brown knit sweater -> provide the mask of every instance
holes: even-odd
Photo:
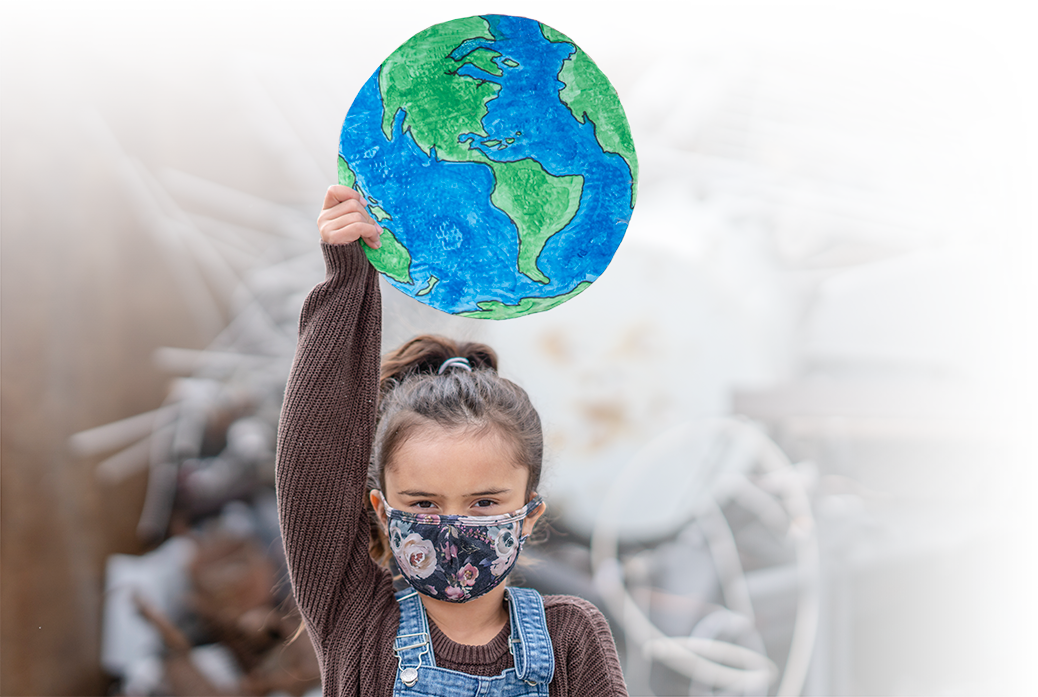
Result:
[[[389,573],[370,559],[368,549],[369,526],[365,506],[367,468],[373,439],[380,355],[381,311],[378,277],[356,242],[348,245],[323,245],[328,277],[309,294],[302,309],[299,342],[285,397],[278,437],[277,479],[280,519],[294,592],[320,660],[324,695],[391,695],[397,666],[392,647],[400,616]],[[627,695],[613,640],[603,615],[591,603],[569,596],[546,596],[544,606],[556,664],[550,695]],[[438,666],[475,675],[495,676],[513,665],[507,646],[508,627],[483,647],[454,643],[430,621],[435,658]]]

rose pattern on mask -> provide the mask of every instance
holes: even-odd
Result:
[[[431,542],[422,538],[418,534],[412,533],[403,539],[396,553],[397,562],[405,573],[422,579],[426,578],[436,570],[436,554]]]
[[[390,548],[402,575],[415,589],[430,596],[454,602],[462,602],[481,596],[499,584],[515,565],[524,540],[521,535],[523,523],[528,513],[536,509],[542,502],[538,497],[517,512],[496,516],[456,516],[407,513],[385,506],[389,520],[388,533]]]
[[[513,531],[508,528],[494,530],[494,547],[497,557],[490,565],[491,574],[499,576],[507,572],[512,566],[517,557],[520,545]]]

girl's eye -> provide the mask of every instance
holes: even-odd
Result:
[[[412,503],[411,506],[417,508],[424,509],[428,509],[434,507],[434,504],[430,501],[417,501],[419,502]]]
[[[495,501],[488,499],[482,499],[476,502],[475,502],[474,506],[478,508],[487,508],[492,507],[497,504]]]

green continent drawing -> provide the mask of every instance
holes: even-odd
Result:
[[[548,283],[549,279],[537,269],[536,263],[546,242],[569,223],[578,209],[584,178],[579,175],[556,177],[549,175],[540,164],[531,159],[507,163],[492,163],[497,184],[491,196],[491,201],[515,222],[519,232],[520,244],[518,267],[520,272],[539,283]]]
[[[476,303],[481,310],[459,313],[460,316],[479,319],[492,319],[497,320],[510,319],[548,310],[561,304],[581,293],[590,286],[591,282],[582,282],[571,292],[560,296],[537,298],[525,298],[515,305],[506,305],[498,301],[487,301]]]
[[[405,284],[413,284],[410,274],[410,268],[412,260],[408,249],[402,245],[388,228],[383,227],[383,231],[380,237],[381,246],[377,249],[372,249],[365,244],[363,250],[374,266],[391,278]]]
[[[587,117],[595,126],[596,138],[606,152],[616,153],[626,160],[632,172],[631,209],[635,205],[637,193],[636,188],[638,165],[632,136],[626,119],[615,119],[616,110],[622,110],[619,99],[610,83],[588,55],[561,32],[542,24],[542,32],[549,41],[569,44],[574,47],[574,53],[564,61],[558,80],[566,84],[559,97],[581,124]]]
[[[338,159],[338,184],[352,188],[356,187],[356,176],[344,158],[340,155]]]
[[[407,248],[399,242],[391,230],[383,226],[383,231],[380,237],[381,245],[379,249],[372,249],[365,244],[362,248],[368,258],[374,266],[391,278],[401,283],[412,284],[413,282],[410,276],[411,256]],[[338,161],[338,178],[339,184],[357,189],[363,196],[364,192],[357,186],[356,175],[341,156]],[[382,208],[375,205],[369,205],[372,215],[379,223],[392,218]]]
[[[486,137],[481,121],[487,112],[486,103],[494,97],[499,85],[456,74],[458,69],[469,62],[479,67],[486,61],[486,49],[476,49],[457,60],[451,57],[452,52],[467,40],[474,38],[494,39],[487,22],[479,17],[472,17],[431,27],[418,34],[395,51],[381,66],[379,82],[384,108],[381,127],[387,139],[393,139],[392,126],[398,110],[405,110],[403,130],[411,134],[418,146],[428,155],[434,148],[439,158],[454,161],[487,161],[481,152],[471,150],[457,139],[461,133],[475,133]]]

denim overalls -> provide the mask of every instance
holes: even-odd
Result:
[[[436,667],[426,614],[417,591],[409,589],[396,593],[401,615],[394,650],[399,663],[393,693],[397,697],[548,697],[548,686],[554,674],[554,656],[547,628],[542,598],[535,590],[509,587],[506,591],[511,627],[509,646],[515,666],[496,676],[482,677]]]

